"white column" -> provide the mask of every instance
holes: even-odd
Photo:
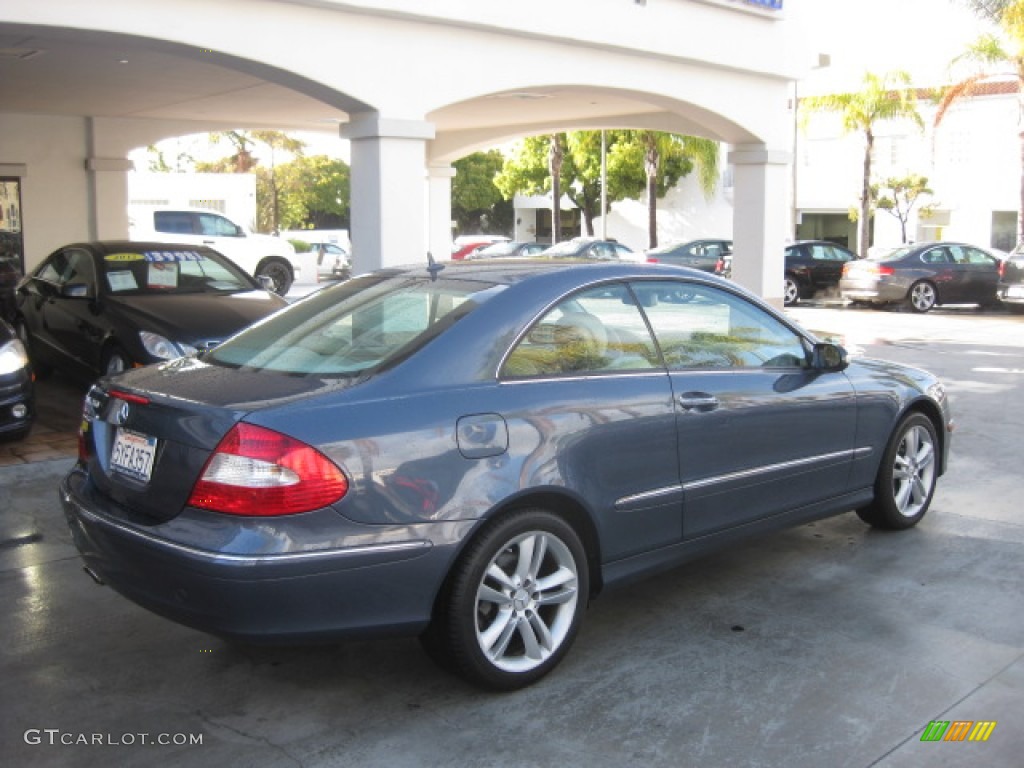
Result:
[[[86,130],[86,140],[88,155],[85,159],[85,169],[87,173],[88,197],[88,236],[92,239],[126,239],[128,235],[128,172],[133,171],[133,162],[126,157],[130,147],[125,147],[103,119],[89,118]]]
[[[428,230],[429,249],[436,260],[440,261],[449,259],[452,245],[451,199],[452,180],[456,174],[455,168],[447,164],[442,165],[429,165],[428,170],[428,209],[429,213]]]
[[[381,267],[426,261],[428,252],[426,169],[426,141],[435,138],[434,125],[423,121],[383,118],[377,113],[354,114],[351,122],[341,127],[341,135],[351,141],[351,239],[353,250],[353,274],[361,274]]]
[[[734,146],[727,159],[734,167],[734,213],[732,279],[779,308],[783,306],[784,251],[790,226],[789,187],[789,165],[792,159],[789,150],[772,150],[760,144]]]

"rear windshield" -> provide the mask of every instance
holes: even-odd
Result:
[[[203,356],[204,361],[215,364],[299,375],[336,376],[354,376],[381,369],[400,361],[420,348],[504,287],[488,282],[371,275],[358,278],[318,292],[250,328]]]

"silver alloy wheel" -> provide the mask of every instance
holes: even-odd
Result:
[[[929,282],[920,282],[912,286],[910,293],[910,300],[912,308],[918,312],[926,312],[933,308],[936,303],[937,298],[935,289]]]
[[[537,668],[559,649],[572,628],[578,600],[578,566],[570,550],[561,539],[549,532],[530,531],[515,537],[499,550],[486,569],[476,592],[476,639],[483,654],[495,667],[506,672],[521,673]]]
[[[784,284],[784,304],[788,306],[797,303],[799,296],[799,287],[794,279],[786,277]]]
[[[900,441],[895,453],[892,478],[893,496],[896,507],[900,514],[908,518],[917,516],[928,502],[935,482],[936,458],[935,447],[931,433],[925,427],[917,425],[907,430]]]

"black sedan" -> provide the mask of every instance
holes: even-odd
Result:
[[[27,342],[34,367],[41,374],[54,367],[78,377],[90,378],[193,353],[211,347],[240,330],[287,305],[284,299],[272,294],[219,253],[202,246],[139,242],[106,241],[70,244],[53,252],[18,285],[16,323],[20,337]]]
[[[947,460],[953,422],[941,382],[924,371],[875,360],[849,360],[841,347],[819,340],[738,286],[710,275],[663,265],[496,260],[388,269],[325,288],[201,355],[100,379],[85,397],[80,460],[61,483],[61,501],[76,544],[94,577],[159,614],[211,633],[244,640],[285,642],[413,632],[442,664],[487,687],[512,690],[537,680],[559,664],[580,628],[587,604],[605,589],[685,561],[738,538],[853,510],[872,527],[906,530],[924,517]]]
[[[783,296],[785,305],[790,306],[795,305],[801,299],[811,298],[820,292],[827,292],[836,289],[842,277],[844,265],[857,260],[857,255],[845,247],[826,241],[814,240],[810,241],[799,241],[786,247],[785,254],[785,267]]]
[[[904,304],[915,312],[924,313],[941,304],[979,304],[985,306],[998,304],[997,287],[1002,261],[994,255],[978,247],[956,242],[928,242],[880,252],[846,266],[840,285],[840,293],[843,298],[855,303],[878,305]]]
[[[712,273],[720,273],[724,267],[725,259],[732,253],[732,241],[720,239],[701,239],[658,247],[646,251],[647,260],[654,263],[663,263],[693,268]]]
[[[22,342],[16,335],[14,328],[0,318],[0,439],[10,439],[17,440],[26,436],[31,428],[35,415],[33,379],[27,352]]]

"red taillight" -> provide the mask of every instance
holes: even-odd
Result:
[[[236,515],[271,516],[294,514],[321,508],[340,500],[348,491],[348,481],[340,469],[324,455],[310,446],[280,433],[265,428],[243,423],[234,426],[220,442],[204,467],[188,501],[190,506]]]
[[[659,263],[658,259],[654,257],[647,257],[646,260],[647,263]]]
[[[142,395],[134,394],[119,390],[110,390],[108,395],[112,398],[116,398],[126,402],[141,405],[148,405],[150,402],[149,398]]]

